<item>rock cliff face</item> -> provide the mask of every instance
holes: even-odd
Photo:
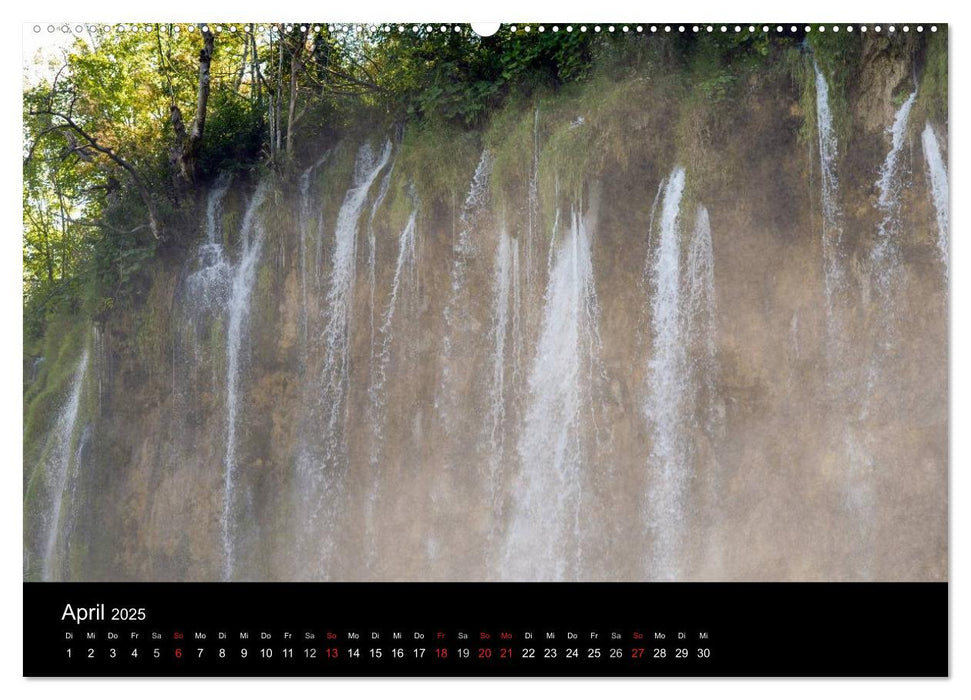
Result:
[[[786,65],[751,68],[724,94],[675,88],[679,77],[642,70],[591,80],[580,89],[514,101],[481,132],[429,146],[406,127],[403,141],[378,133],[321,147],[295,176],[227,177],[213,183],[199,215],[199,247],[178,260],[159,260],[141,305],[114,311],[103,323],[60,329],[60,353],[30,367],[25,392],[25,578],[102,580],[523,580],[947,580],[947,124],[922,82],[931,49],[872,39],[848,67],[796,50]],[[430,171],[444,167],[456,177],[437,189]]]

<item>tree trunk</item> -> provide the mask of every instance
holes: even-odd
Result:
[[[186,131],[180,109],[173,101],[170,107],[171,120],[176,137],[176,142],[173,152],[173,159],[177,164],[178,171],[185,185],[190,185],[196,182],[198,174],[198,155],[203,142],[208,103],[211,87],[211,63],[214,50],[214,35],[211,31],[202,29],[204,25],[199,24],[204,43],[199,55],[196,113],[190,131]]]
[[[288,157],[292,157],[292,146],[294,129],[297,92],[297,78],[300,71],[302,69],[305,38],[302,32],[301,32],[296,46],[291,58],[291,62],[288,119],[286,142],[286,150]]]

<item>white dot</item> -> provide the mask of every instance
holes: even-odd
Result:
[[[679,32],[683,32],[685,31],[685,27],[682,25],[680,25],[678,29],[679,29]]]
[[[820,26],[818,29],[819,32],[825,32],[826,30],[824,26]]]
[[[668,25],[667,24],[664,28],[665,32],[669,32],[671,31],[671,27]]]
[[[811,27],[808,25],[804,27],[805,32],[811,32]]]
[[[753,32],[755,31],[755,27],[752,25],[750,25],[748,29],[749,29],[749,32]]]
[[[526,26],[523,28],[524,32],[529,33],[531,30],[532,29],[528,26]]]
[[[937,32],[938,30],[937,26],[935,25],[931,27],[931,31],[933,32]]]
[[[559,31],[559,27],[556,25],[554,25],[552,29],[553,32],[557,32]]]
[[[905,32],[909,32],[909,26],[904,25],[903,30]]]
[[[778,25],[776,29],[778,33],[781,33],[783,30],[783,26],[779,25]]]
[[[881,27],[878,25],[874,27],[874,31],[879,32],[881,31]]]
[[[923,27],[924,26],[920,25],[917,27],[917,31],[919,32],[923,32]]]
[[[545,28],[542,24],[538,27],[538,31],[541,33],[545,32]]]
[[[889,32],[894,32],[895,30],[895,26],[891,25],[888,29]]]
[[[764,25],[762,29],[764,33],[769,31],[769,27],[768,25]]]
[[[582,25],[580,29],[582,33],[587,31],[587,27],[584,25]]]
[[[624,27],[623,25],[622,31],[626,33],[629,32],[629,27],[625,25]]]
[[[741,31],[741,27],[737,25],[736,25],[734,29],[736,33],[740,32]]]
[[[838,33],[840,29],[838,26],[834,26],[833,28],[833,32],[836,33]]]
[[[573,29],[572,25],[568,25],[567,28],[567,32],[572,32],[573,30]]]
[[[867,27],[864,25],[863,24],[860,28],[860,31],[865,33],[867,31]]]
[[[847,32],[851,32],[853,31],[853,27],[851,26],[847,26],[846,29]]]
[[[598,24],[594,29],[596,33],[599,33],[601,30],[601,28]]]
[[[698,32],[699,31],[699,27],[697,26],[693,26],[693,30],[694,32]]]
[[[797,31],[797,27],[794,25],[790,27],[790,31],[793,33],[795,33]]]

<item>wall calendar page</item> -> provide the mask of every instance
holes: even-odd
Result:
[[[23,675],[33,677],[336,676],[948,677],[949,199],[948,25],[943,23],[329,23],[28,23],[23,27]]]

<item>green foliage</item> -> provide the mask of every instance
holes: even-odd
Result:
[[[579,32],[568,34],[510,32],[505,26],[493,37],[481,38],[465,26],[457,32],[401,33],[393,30],[379,34],[375,40],[378,61],[388,69],[382,73],[382,80],[393,100],[409,117],[435,121],[457,122],[467,126],[476,125],[507,96],[512,88],[528,89],[542,85],[560,85],[583,78],[591,65],[593,38]]]
[[[919,78],[919,91],[914,107],[912,123],[922,129],[925,121],[930,121],[942,125],[947,125],[948,87],[948,60],[947,41],[948,31],[946,26],[940,26],[938,32],[925,35],[926,43],[923,47],[922,69]]]
[[[214,179],[220,172],[241,169],[258,160],[266,137],[266,124],[263,112],[259,107],[239,94],[228,91],[219,91],[211,98],[210,107],[211,112],[206,125],[206,134],[199,160],[201,174],[204,179]]]

